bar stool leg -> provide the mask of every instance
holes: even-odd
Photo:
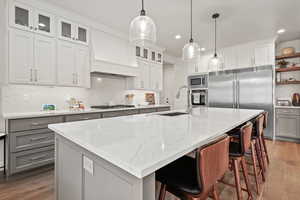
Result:
[[[262,138],[263,136],[262,141],[263,145],[267,160],[268,166],[270,163],[269,154],[268,153],[267,146],[263,135]]]
[[[266,178],[265,180],[265,174],[264,174],[265,172],[261,156],[259,142],[258,144],[259,140],[258,139],[255,141],[255,145],[256,153],[259,165],[261,170],[263,182],[265,182]]]
[[[235,183],[237,195],[238,200],[242,200],[242,192],[240,180],[239,168],[239,164],[240,160],[239,158],[237,159],[233,159],[233,167],[235,179]]]
[[[214,200],[219,200],[219,195],[218,197],[216,185],[213,185],[212,192],[212,196]]]
[[[267,159],[264,146],[263,144],[263,140],[264,140],[262,137],[262,136],[259,137],[261,150],[263,161],[263,163],[265,167],[265,170],[267,170]]]
[[[254,174],[255,178],[256,186],[257,194],[259,194],[259,189],[258,176],[257,165],[256,160],[256,156],[255,143],[254,145],[255,141],[254,141],[252,142],[251,143],[251,154],[253,165]]]
[[[166,191],[166,185],[165,184],[161,184],[161,187],[159,196],[159,200],[164,200],[165,199]]]
[[[242,170],[246,185],[247,191],[249,198],[249,199],[253,199],[253,197],[251,191],[249,180],[249,176],[247,167],[246,162],[244,157],[242,157],[241,160],[241,164]]]

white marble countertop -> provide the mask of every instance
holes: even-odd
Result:
[[[162,116],[155,113],[121,117],[91,120],[87,121],[48,125],[50,128],[58,134],[87,150],[117,166],[138,178],[142,178],[154,172],[164,166],[179,158],[214,139],[221,136],[230,130],[255,117],[260,114],[263,110],[253,110],[214,108],[194,108],[192,115],[182,115],[174,117]]]
[[[32,112],[16,113],[3,113],[2,115],[3,119],[18,119],[22,118],[41,117],[51,116],[68,115],[76,114],[93,113],[98,113],[115,111],[132,110],[138,109],[153,108],[165,107],[169,107],[171,105],[147,105],[145,106],[139,106],[126,108],[108,109],[86,109],[83,111],[75,111],[65,110],[45,111]]]
[[[282,106],[276,105],[275,108],[281,108],[294,109],[300,109],[300,106]]]

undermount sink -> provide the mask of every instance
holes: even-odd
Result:
[[[158,115],[165,116],[177,116],[182,115],[186,115],[189,113],[183,112],[173,112],[169,113],[160,114]]]

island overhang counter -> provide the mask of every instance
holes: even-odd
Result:
[[[129,200],[155,200],[155,171],[181,157],[206,144],[221,137],[229,131],[254,118],[263,112],[263,110],[232,109],[203,107],[193,109],[191,114],[181,115],[172,117],[168,116],[163,116],[158,113],[111,118],[59,124],[53,124],[48,127],[55,132],[55,188],[57,200],[66,200],[70,199],[75,200],[114,200],[118,199]]]

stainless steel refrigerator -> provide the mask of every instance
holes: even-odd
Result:
[[[274,131],[273,116],[273,70],[272,66],[263,66],[265,67],[254,68],[250,68],[235,70],[229,70],[218,74],[214,73],[209,73],[208,90],[208,99],[210,107],[232,108],[243,109],[261,109],[269,112],[268,126],[265,132],[265,136],[269,138],[273,138],[273,129]]]

